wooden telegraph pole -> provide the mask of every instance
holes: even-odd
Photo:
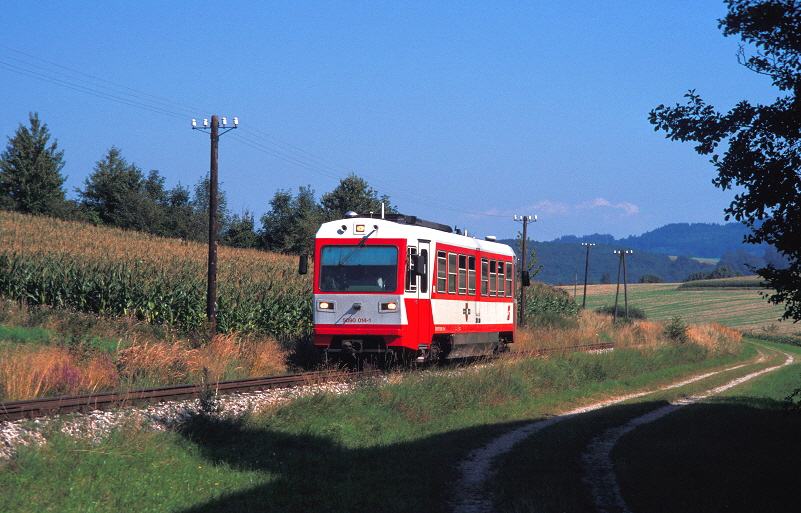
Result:
[[[583,296],[582,309],[586,308],[587,285],[588,279],[588,267],[590,247],[596,245],[593,243],[582,243],[583,246],[586,246],[585,274],[584,277],[584,287]]]
[[[613,324],[617,322],[618,300],[620,285],[620,279],[621,267],[623,271],[624,289],[625,315],[628,320],[627,284],[625,258],[625,254],[631,254],[633,250],[614,250],[614,254],[620,254],[619,268],[618,272],[616,294],[613,318]]]
[[[522,254],[520,271],[521,275],[520,300],[520,306],[519,325],[525,326],[525,289],[530,283],[529,272],[527,266],[527,225],[531,220],[536,221],[538,216],[519,216],[515,215],[513,220],[522,222],[523,226],[522,237]]]
[[[206,312],[209,330],[212,335],[216,334],[216,295],[218,228],[218,147],[220,132],[220,123],[218,115],[212,115],[210,127],[208,121],[204,118],[202,127],[197,127],[196,120],[192,119],[192,129],[209,130],[211,141],[209,187],[209,239],[207,285],[207,299]],[[226,127],[227,121],[223,116],[222,121],[224,133],[238,127],[238,118],[234,118],[234,127]]]

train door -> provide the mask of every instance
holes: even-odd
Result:
[[[430,298],[430,240],[418,240],[416,246],[409,244],[407,248],[407,258],[408,266],[406,284],[406,294],[411,300],[407,302],[407,315],[410,334],[415,337],[414,343],[427,345],[431,342],[433,333],[433,321]]]

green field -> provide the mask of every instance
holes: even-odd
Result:
[[[793,333],[801,331],[801,328],[789,321],[777,322],[783,313],[783,307],[768,303],[761,294],[767,291],[753,288],[730,288],[680,289],[677,283],[662,283],[658,284],[629,284],[627,288],[629,305],[633,305],[643,310],[650,320],[670,321],[673,316],[681,316],[682,320],[689,323],[710,323],[714,322],[733,329],[757,331],[765,330],[776,333]],[[587,288],[586,308],[592,310],[604,306],[614,306],[617,286],[613,285],[592,285]],[[621,284],[619,294],[619,305],[624,305],[624,289]],[[576,299],[577,303],[582,304],[582,291],[580,287]],[[572,294],[573,288],[563,287]]]

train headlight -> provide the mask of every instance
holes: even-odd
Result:
[[[398,307],[397,303],[393,301],[394,302],[388,302],[380,303],[380,308],[379,308],[381,312],[390,312],[397,311]]]
[[[363,224],[357,224],[355,227],[355,232],[358,234],[364,233],[365,231],[365,225]]]
[[[322,310],[326,310],[333,311],[335,306],[334,302],[325,301],[321,301],[319,302],[318,303],[318,309]]]

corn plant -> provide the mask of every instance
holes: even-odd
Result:
[[[35,306],[44,305],[109,316],[132,316],[153,324],[166,324],[185,330],[200,329],[205,321],[206,269],[207,252],[205,245],[131,232],[0,211],[0,295]],[[311,288],[309,278],[297,275],[293,257],[256,251],[222,247],[218,253],[218,285],[217,312],[218,328],[224,332],[260,332],[282,338],[309,332],[311,320]]]

